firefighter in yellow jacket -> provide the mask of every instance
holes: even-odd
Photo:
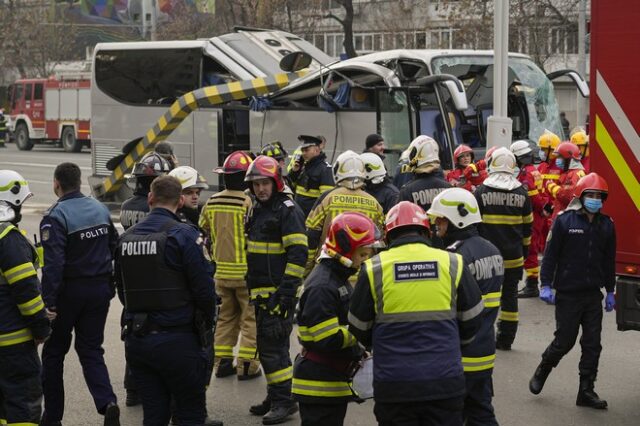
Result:
[[[305,275],[310,273],[320,252],[321,244],[326,239],[327,233],[333,219],[341,213],[346,212],[358,212],[370,217],[379,229],[383,229],[384,216],[382,207],[374,197],[363,190],[366,173],[364,163],[359,154],[350,150],[344,152],[337,158],[333,168],[334,179],[337,187],[324,193],[319,197],[307,218],[306,223],[309,252]]]
[[[246,172],[252,161],[250,156],[242,151],[235,151],[227,157],[222,167],[216,168],[214,172],[223,174],[226,189],[210,197],[200,216],[199,225],[206,233],[210,240],[212,257],[216,265],[215,280],[216,292],[222,300],[214,341],[214,347],[216,366],[216,377],[220,378],[237,374],[238,380],[246,380],[255,378],[261,375],[260,367],[256,352],[256,327],[255,310],[249,303],[249,297],[245,277],[247,272],[246,245],[244,230],[245,219],[251,206],[251,199],[244,191],[248,185],[244,181]],[[234,357],[233,350],[241,334],[236,365],[233,365]]]

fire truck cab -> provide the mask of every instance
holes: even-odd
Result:
[[[10,88],[9,98],[10,102],[10,130],[13,134],[17,147],[21,150],[30,151],[36,143],[47,143],[60,145],[68,152],[79,152],[83,146],[90,146],[90,121],[91,113],[90,90],[90,73],[75,73],[54,76],[47,79],[38,78],[17,80]]]

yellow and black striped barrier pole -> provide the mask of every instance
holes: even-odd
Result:
[[[153,149],[156,144],[167,139],[170,135],[190,113],[200,107],[208,107],[218,105],[235,100],[242,100],[254,96],[265,95],[286,86],[292,81],[304,75],[308,71],[304,70],[296,72],[278,74],[271,76],[201,88],[185,94],[176,100],[166,112],[160,117],[156,123],[127,155],[123,159],[110,175],[94,188],[94,194],[98,197],[103,197],[118,190],[124,181],[125,175],[142,156]]]

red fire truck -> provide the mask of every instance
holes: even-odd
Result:
[[[592,0],[591,22],[590,123],[590,142],[592,170],[602,175],[608,181],[609,193],[604,211],[614,219],[617,232],[616,272],[618,276],[617,287],[617,321],[619,330],[640,329],[640,231],[640,145],[640,85],[632,75],[640,66],[640,51],[628,48],[640,39],[640,3],[621,0]]]
[[[49,143],[60,145],[68,152],[79,152],[82,147],[90,145],[90,119],[91,115],[90,84],[90,73],[79,73],[60,74],[46,79],[19,79],[10,88],[9,96],[10,106],[10,130],[13,134],[16,144],[20,150],[31,150],[35,143]]]

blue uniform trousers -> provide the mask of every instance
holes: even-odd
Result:
[[[489,374],[465,374],[466,390],[463,415],[466,426],[498,426],[494,411],[492,404],[493,390],[492,376]]]
[[[379,426],[463,426],[462,416],[463,402],[463,397],[448,398],[450,399],[409,402],[387,403],[375,402],[374,411]]]
[[[152,332],[141,337],[130,334],[126,337],[125,344],[126,359],[130,368],[142,401],[144,416],[143,426],[167,426],[171,417],[171,402],[175,403],[174,417],[180,426],[203,425],[206,415],[205,387],[207,358],[196,334],[187,332]]]
[[[103,340],[105,324],[113,291],[108,279],[96,279],[92,280],[75,280],[65,282],[58,295],[56,308],[57,316],[52,325],[52,333],[49,339],[45,342],[42,353],[43,372],[42,377],[45,405],[45,418],[48,423],[62,420],[64,409],[64,392],[63,373],[64,359],[70,348],[73,330],[75,336],[74,345],[82,367],[84,377],[98,412],[103,415],[107,404],[117,401],[110,383],[109,375],[104,360]]]
[[[40,359],[33,341],[16,345],[0,348],[0,424],[7,424],[36,425],[40,423],[42,396],[42,390],[40,376],[41,368]]]

